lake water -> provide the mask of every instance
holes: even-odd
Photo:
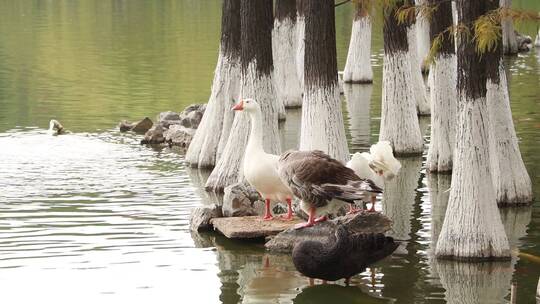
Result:
[[[290,256],[266,254],[261,244],[232,241],[213,233],[193,234],[187,229],[190,210],[209,201],[201,187],[207,174],[185,167],[182,151],[139,146],[140,136],[118,133],[115,125],[122,119],[134,120],[168,110],[181,110],[189,104],[207,102],[217,55],[220,20],[220,1],[73,0],[61,1],[0,0],[0,216],[0,288],[3,301],[11,303],[219,303],[414,303],[503,303],[509,300],[511,282],[517,282],[518,303],[533,303],[540,266],[532,257],[514,256],[512,262],[468,264],[432,260],[431,253],[442,224],[448,194],[449,176],[425,175],[424,157],[402,159],[403,170],[378,207],[395,221],[393,234],[404,241],[394,255],[353,278],[351,287],[344,287],[343,283],[309,286],[309,281],[294,270]],[[513,114],[523,158],[533,181],[535,196],[540,196],[540,52],[535,50],[507,60]],[[374,85],[346,87],[343,106],[351,151],[364,151],[377,140],[380,120],[382,41],[379,17],[373,39]],[[532,207],[500,210],[513,250],[540,256],[540,208],[537,200]],[[336,9],[339,65],[343,68],[350,33],[351,11],[348,5]],[[284,146],[288,148],[297,146],[300,111],[290,111],[282,130]],[[56,137],[45,135],[51,117],[60,120],[73,134]],[[540,5],[535,0],[513,1],[516,6],[539,11]],[[536,25],[522,24],[518,29],[533,36]],[[429,141],[429,119],[420,119],[423,131]]]

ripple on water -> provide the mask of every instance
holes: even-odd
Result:
[[[49,269],[85,263],[85,268],[91,269],[129,263],[143,263],[158,257],[151,252],[158,252],[161,265],[168,255],[177,256],[194,245],[188,233],[178,234],[179,230],[187,231],[187,212],[200,201],[191,189],[190,181],[177,154],[153,151],[139,146],[136,139],[109,132],[101,134],[75,134],[53,137],[35,128],[8,132],[0,135],[0,157],[3,161],[0,181],[2,188],[0,195],[0,234],[0,268],[41,266],[36,260],[46,260]]]

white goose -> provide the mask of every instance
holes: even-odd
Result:
[[[387,141],[380,141],[370,147],[370,153],[365,152],[361,153],[355,153],[347,164],[347,167],[351,168],[361,178],[372,180],[378,187],[383,189],[385,180],[391,180],[397,175],[401,167],[400,162],[394,157],[390,143]],[[376,196],[371,194],[371,206],[370,211],[374,211]]]
[[[270,205],[271,201],[286,201],[288,206],[288,211],[284,219],[289,220],[293,219],[292,205],[291,207],[292,192],[281,180],[278,174],[277,167],[279,156],[271,154],[265,152],[263,146],[263,138],[262,115],[260,105],[253,99],[248,98],[239,101],[232,109],[236,111],[244,111],[250,116],[251,122],[251,130],[244,156],[243,165],[243,170],[246,180],[258,191],[265,201],[265,211],[264,220],[271,220],[273,217],[270,210]]]

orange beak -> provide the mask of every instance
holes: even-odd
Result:
[[[237,111],[241,111],[245,108],[243,108],[244,103],[243,105],[243,100],[241,100],[236,104],[235,104],[233,108],[232,109],[232,110]]]

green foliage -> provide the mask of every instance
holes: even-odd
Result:
[[[495,50],[499,43],[502,43],[501,36],[502,38],[502,29],[500,24],[500,20],[496,14],[487,13],[489,14],[481,16],[473,22],[474,34],[473,38],[476,45],[476,49],[477,53],[482,54]]]

